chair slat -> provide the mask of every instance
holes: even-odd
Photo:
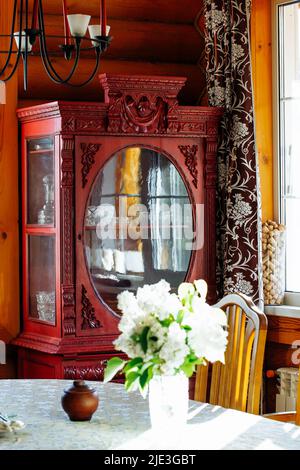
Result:
[[[210,392],[210,403],[213,404],[219,404],[218,400],[219,396],[219,386],[220,380],[221,364],[222,363],[218,362],[212,365],[212,371],[211,387]]]
[[[237,342],[238,340],[236,351],[235,366],[234,375],[232,380],[233,380],[234,385],[231,397],[230,407],[237,410],[239,398],[241,382],[242,362],[243,358],[244,342],[245,337],[246,317],[245,313],[244,313],[239,306],[238,311],[237,320],[237,332],[236,330],[237,338]]]
[[[200,365],[202,366],[198,366],[196,374],[195,392],[195,396],[194,399],[198,401],[205,402],[206,402],[207,398],[208,374],[208,366],[204,366]]]
[[[251,324],[248,323],[245,334],[244,346],[242,362],[241,369],[241,379],[239,399],[237,405],[237,409],[241,411],[246,411],[248,392],[250,374],[251,360],[252,350],[255,334],[255,332]]]

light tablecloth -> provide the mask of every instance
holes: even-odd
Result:
[[[70,387],[71,381],[49,380],[0,380],[0,411],[26,422],[26,428],[13,435],[0,436],[0,449],[24,450],[45,449],[94,449],[115,450],[119,449],[134,450],[143,449],[147,450],[160,449],[192,450],[213,449],[300,449],[300,427],[270,420],[262,417],[197,402],[190,401],[188,424],[182,432],[174,431],[174,435],[160,436],[151,432],[148,408],[148,399],[144,400],[138,393],[127,393],[122,385],[93,382],[89,384],[97,389],[100,399],[100,406],[90,422],[71,422],[61,407],[61,398],[64,389]]]

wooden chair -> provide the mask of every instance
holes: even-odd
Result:
[[[198,366],[197,370],[195,388],[195,400],[205,402],[255,414],[259,414],[263,364],[267,330],[267,316],[256,307],[250,298],[241,294],[229,294],[219,301],[215,306],[224,310],[228,318],[228,343],[225,355],[225,365],[219,362],[208,366]]]
[[[295,424],[300,426],[300,366],[299,369],[299,374],[298,385],[297,394],[296,407],[296,411],[292,412],[282,412],[267,414],[264,415],[266,418],[278,421],[290,423],[295,423]]]

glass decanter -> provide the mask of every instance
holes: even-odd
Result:
[[[42,210],[39,211],[38,216],[38,224],[53,224],[54,220],[54,180],[53,175],[47,175],[43,178],[43,182],[45,197],[45,203]]]

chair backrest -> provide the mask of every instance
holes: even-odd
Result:
[[[267,316],[257,308],[249,297],[241,294],[229,294],[219,301],[215,306],[224,310],[228,319],[228,343],[225,355],[225,365],[219,362],[207,367],[198,365],[195,388],[195,400],[207,402],[225,407],[256,414],[259,414],[263,364],[267,330]]]

